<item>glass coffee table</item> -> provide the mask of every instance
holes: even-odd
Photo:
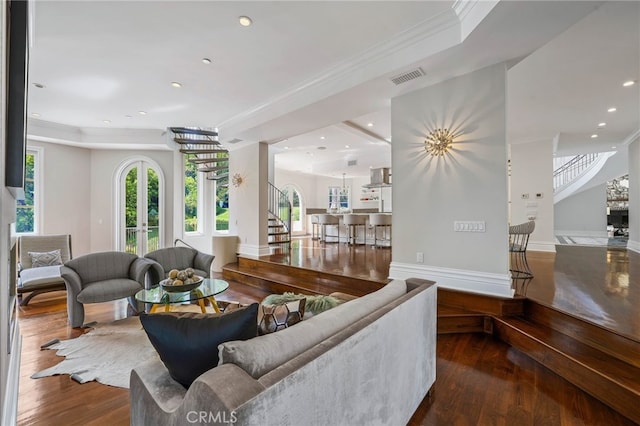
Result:
[[[217,314],[221,312],[214,297],[228,289],[229,285],[226,281],[218,279],[204,279],[202,284],[192,290],[183,292],[166,292],[161,285],[151,289],[141,290],[135,294],[135,298],[138,302],[153,304],[149,312],[152,313],[156,312],[160,307],[164,306],[165,312],[169,312],[171,304],[188,303],[196,300],[201,309],[202,313],[206,312],[204,300],[208,300]]]

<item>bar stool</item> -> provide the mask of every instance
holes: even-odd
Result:
[[[318,224],[320,227],[320,238],[319,236],[320,241],[326,242],[326,237],[333,237],[337,238],[337,242],[339,242],[340,238],[339,221],[339,217],[328,214],[318,214]],[[338,230],[338,235],[327,235],[326,229],[327,225],[335,225]]]
[[[315,215],[311,215],[312,233],[312,239],[320,239],[319,220],[318,215],[313,214]]]
[[[343,217],[343,223],[347,229],[347,244],[357,244],[357,226],[363,226],[364,243],[366,246],[366,225],[368,217],[367,215],[349,214],[345,214]]]
[[[391,245],[391,235],[392,219],[392,215],[388,214],[369,214],[369,224],[373,227],[374,239],[374,246],[378,247],[378,241],[389,241],[389,248]],[[378,239],[378,228],[383,226],[383,238]],[[388,237],[387,234],[387,229],[388,231]]]

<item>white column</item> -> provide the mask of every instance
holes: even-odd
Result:
[[[253,144],[234,150],[230,154],[229,172],[231,177],[238,173],[242,179],[242,183],[236,187],[230,182],[229,190],[230,208],[230,233],[239,236],[238,254],[249,256],[259,256],[269,254],[269,250],[267,233],[268,215],[267,193],[268,189],[268,145],[264,143],[253,143]]]
[[[412,276],[431,279],[443,287],[503,296],[513,296],[508,268],[507,169],[506,124],[506,66],[498,64],[392,99],[393,234],[392,261],[390,271],[391,277],[404,278]],[[424,142],[426,135],[435,128],[451,128],[457,136],[450,152],[442,157],[435,157],[425,151]],[[454,221],[477,221],[485,226],[482,232],[458,232],[454,230]]]

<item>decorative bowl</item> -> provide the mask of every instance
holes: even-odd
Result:
[[[201,277],[197,277],[197,281],[189,284],[175,285],[172,284],[172,280],[168,279],[162,280],[160,283],[164,291],[173,293],[182,292],[188,292],[195,289],[202,284],[203,278]]]

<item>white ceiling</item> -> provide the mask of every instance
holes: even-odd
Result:
[[[124,129],[164,129],[169,126],[219,127],[222,142],[241,138],[240,144],[264,140],[275,145],[277,167],[330,176],[368,176],[368,167],[390,166],[390,104],[390,98],[497,62],[524,58],[509,71],[509,141],[516,142],[547,140],[558,135],[559,147],[592,132],[599,122],[608,121],[599,141],[609,144],[638,129],[638,85],[622,90],[622,80],[639,78],[638,2],[607,2],[588,17],[602,2],[557,1],[459,2],[446,1],[374,2],[214,2],[162,1],[155,2],[37,1],[35,5],[33,45],[31,49],[30,82],[44,84],[44,89],[29,87],[29,113],[40,113],[39,124],[51,122],[106,132]],[[419,66],[427,75],[396,87],[388,78]],[[249,15],[255,23],[246,29],[238,24],[239,15]],[[614,117],[605,113],[612,102],[619,108]],[[183,88],[171,88],[171,81],[181,81]],[[213,61],[207,66],[200,61],[206,56]],[[348,160],[357,160],[358,166],[347,167]]]

